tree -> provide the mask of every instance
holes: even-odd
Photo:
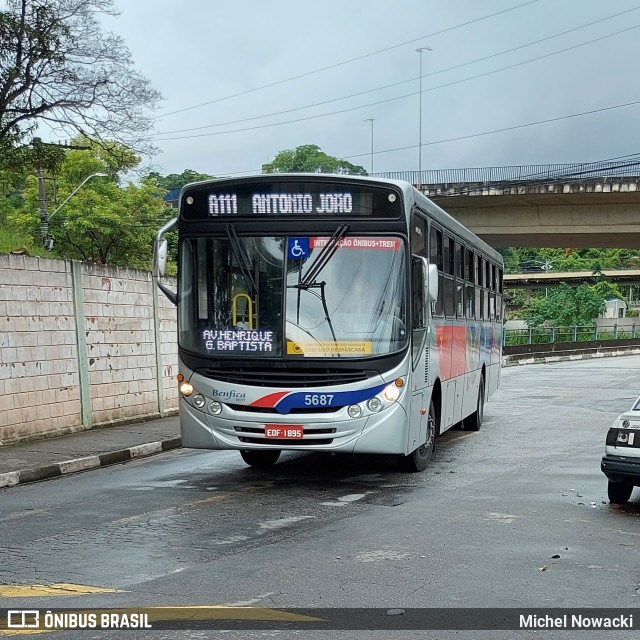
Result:
[[[120,37],[103,31],[100,24],[100,15],[118,15],[111,0],[0,0],[0,155],[15,147],[41,123],[46,122],[64,137],[79,133],[91,139],[111,138],[140,152],[150,150],[149,139],[150,119],[146,112],[155,106],[160,96],[145,78],[134,70],[129,51]]]
[[[73,150],[67,152],[56,179],[57,201],[65,204],[51,207],[50,231],[54,241],[54,256],[138,268],[150,267],[153,239],[158,229],[171,215],[162,201],[162,190],[152,181],[143,180],[140,184],[119,185],[120,175],[136,168],[141,160],[131,149],[112,141],[106,141],[101,145],[93,144],[89,150]],[[36,238],[39,232],[38,199],[37,178],[33,175],[28,178],[24,195],[24,205],[18,213],[10,214],[7,219],[23,232],[28,231]],[[109,177],[94,177],[83,185],[69,200],[65,201],[85,178],[96,173],[106,173]],[[77,139],[78,143],[88,144],[87,140]]]
[[[158,172],[150,172],[147,177],[152,180],[160,187],[167,190],[180,189],[187,184],[194,182],[202,181],[214,178],[214,177],[207,174],[202,174],[190,169],[186,169],[181,174],[169,174],[165,176],[160,175]]]
[[[616,285],[605,281],[601,281],[592,286],[585,284],[575,287],[562,282],[557,288],[549,289],[548,296],[533,298],[530,306],[522,312],[522,316],[529,326],[533,327],[545,324],[556,327],[577,325],[582,326],[590,326],[605,307],[605,301],[615,297],[624,299]]]
[[[272,162],[264,164],[262,168],[262,173],[286,173],[290,172],[313,173],[327,173],[361,175],[368,175],[362,166],[352,164],[347,161],[336,158],[325,153],[316,145],[302,145],[293,150],[284,150],[278,153]]]

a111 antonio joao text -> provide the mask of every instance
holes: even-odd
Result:
[[[551,629],[634,629],[633,614],[626,615],[606,616],[591,616],[580,614],[565,614],[557,616],[547,615],[521,614],[519,617],[519,627],[522,629],[538,629],[542,628]]]

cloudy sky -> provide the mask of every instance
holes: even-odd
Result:
[[[374,172],[413,171],[419,168],[420,60],[422,56],[422,169],[597,161],[640,152],[640,104],[623,105],[639,101],[640,7],[632,1],[564,0],[357,0],[235,0],[115,0],[122,14],[107,22],[107,28],[123,37],[138,68],[165,97],[156,117],[155,143],[161,151],[152,161],[161,173],[178,173],[187,168],[218,176],[257,172],[280,151],[314,143],[325,152],[371,169],[372,126],[368,118],[373,118]],[[417,47],[432,48],[418,54]]]

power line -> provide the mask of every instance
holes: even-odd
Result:
[[[223,131],[162,138],[156,138],[156,142],[215,136],[249,131],[296,123],[358,110],[403,99],[417,95],[419,91],[410,93],[366,104],[325,113],[308,116],[280,122]],[[423,90],[428,92],[456,85],[511,69],[575,49],[639,28],[639,24],[594,39],[534,58],[480,74],[433,87]]]
[[[490,135],[503,132],[516,130],[549,123],[600,113],[630,106],[640,105],[640,100],[630,102],[577,113],[512,126],[461,136],[427,142],[422,142],[423,146],[430,146]],[[417,148],[418,144],[375,151],[375,155],[413,149]],[[224,175],[235,175],[259,173],[262,169],[254,169],[228,173]],[[367,153],[351,154],[340,157],[345,160],[370,155]]]
[[[640,100],[630,102],[568,115],[536,121],[488,131],[423,143],[423,146],[429,146],[451,142],[475,138],[493,134],[525,128],[589,115],[640,104]],[[375,153],[387,153],[415,148],[419,145],[411,145],[403,147],[379,151]],[[351,155],[342,157],[345,159],[359,157],[368,155],[369,154],[361,154]]]
[[[156,120],[175,114],[180,113],[241,96],[285,83],[335,68],[407,45],[412,44],[421,40],[439,35],[521,8],[539,1],[540,0],[528,0],[530,1],[500,11],[453,26],[398,44],[321,68],[278,81],[250,89],[234,94],[170,112],[160,115],[154,118]]]
[[[160,132],[154,135],[161,136],[194,131],[210,128],[225,126],[271,117],[324,105],[409,83],[420,78],[416,77],[348,95],[311,104],[253,117],[183,129]],[[619,13],[567,30],[515,47],[470,61],[428,73],[421,77],[425,78],[437,75],[491,59],[551,40],[615,18],[640,9],[640,7],[635,7]],[[631,27],[626,29],[579,44],[572,47],[548,54],[546,56],[556,55],[577,47],[585,46],[599,40],[617,35],[635,27]],[[537,57],[517,64],[522,65],[541,58]],[[457,82],[463,82],[483,76],[474,76]],[[451,85],[441,85],[441,87],[435,87],[424,91],[429,91]],[[488,73],[495,73],[504,69],[499,69]],[[504,67],[508,69],[513,67]]]

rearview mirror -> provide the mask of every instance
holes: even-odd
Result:
[[[438,277],[437,266],[433,264],[428,264],[425,258],[422,258],[427,268],[427,273],[425,278],[427,289],[428,300],[431,302],[436,302],[438,297]]]
[[[164,277],[166,274],[168,247],[167,239],[162,239],[161,241],[156,243],[154,247],[154,271],[153,275],[156,277]]]

